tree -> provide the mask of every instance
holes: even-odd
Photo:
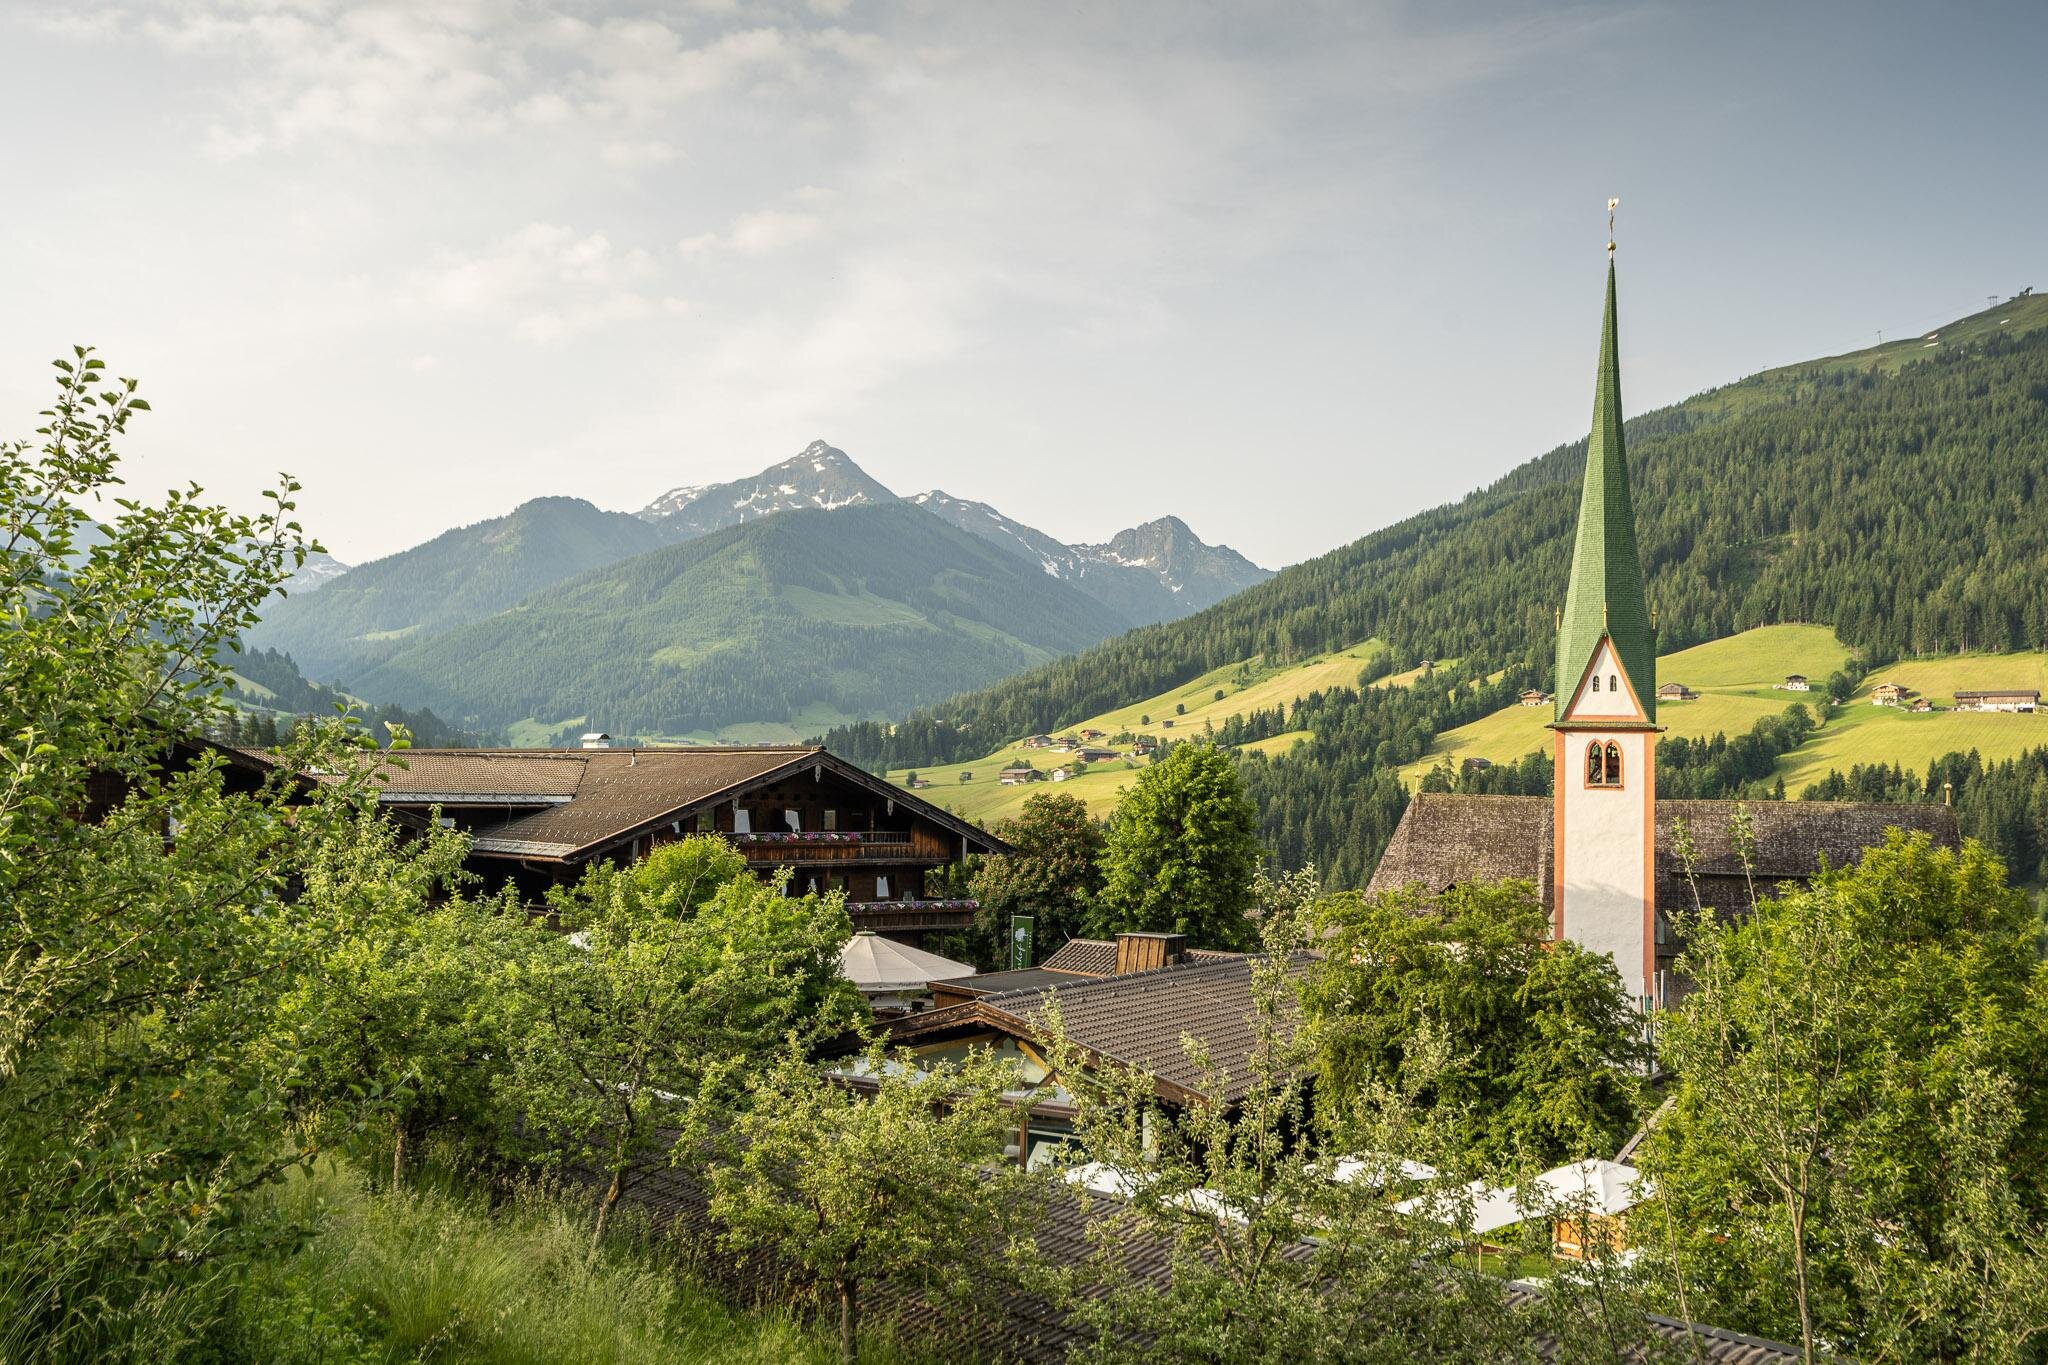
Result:
[[[271,1214],[264,1187],[310,1153],[289,1139],[291,1084],[307,1039],[278,1023],[277,1002],[308,962],[321,960],[351,926],[320,901],[294,903],[298,870],[356,838],[373,799],[351,757],[363,738],[332,722],[295,740],[276,769],[260,776],[205,747],[173,747],[216,724],[237,637],[310,548],[291,519],[293,483],[285,478],[260,516],[238,516],[179,489],[154,504],[118,497],[118,443],[143,403],[132,380],[110,381],[101,361],[83,348],[58,363],[57,396],[33,442],[0,443],[0,906],[0,1214],[0,1354],[12,1359],[158,1358],[175,1352],[203,1322],[240,1261],[286,1231]],[[114,515],[98,525],[85,509],[100,499]],[[314,767],[334,780],[308,785],[297,774]]]
[[[1416,1046],[1441,1042],[1450,1055],[1418,1100],[1444,1109],[1455,1133],[1461,1165],[1542,1169],[1565,1160],[1618,1149],[1634,1126],[1636,1078],[1642,1060],[1641,1027],[1609,958],[1551,938],[1548,919],[1527,883],[1462,884],[1433,897],[1414,889],[1368,897],[1353,893],[1322,898],[1304,913],[1313,937],[1326,950],[1303,984],[1303,999],[1322,1046],[1316,1064],[1326,1094],[1339,1098],[1398,1083]]]
[[[709,1172],[712,1216],[722,1225],[721,1241],[733,1251],[761,1254],[802,1270],[837,1300],[842,1359],[855,1361],[863,1287],[882,1277],[960,1302],[996,1278],[1029,1222],[1028,1183],[999,1153],[1019,1118],[1002,1097],[1016,1082],[1015,1066],[984,1051],[921,1071],[912,1059],[893,1056],[878,1041],[861,1057],[861,1090],[840,1076],[821,1076],[801,1044],[791,1043],[775,1065],[749,1082],[746,1101],[725,1142],[726,1154]]]
[[[309,869],[305,902],[331,903],[357,926],[296,982],[280,1004],[280,1018],[308,1040],[293,1095],[302,1120],[330,1147],[352,1136],[356,1126],[379,1111],[390,1120],[392,1184],[401,1184],[408,1155],[430,1132],[452,1124],[481,1139],[494,1129],[494,1090],[510,1048],[496,982],[526,936],[526,914],[513,894],[480,905],[458,898],[434,905],[429,898],[458,871],[465,840],[448,830],[428,835],[433,857],[401,858],[394,824],[366,814],[359,847],[345,860],[323,855]]]
[[[1146,769],[1118,802],[1103,854],[1104,884],[1093,923],[1099,932],[1152,931],[1185,933],[1195,946],[1223,949],[1246,947],[1256,937],[1247,912],[1253,907],[1253,880],[1261,859],[1254,812],[1230,758],[1214,748],[1189,743]]]
[[[975,949],[989,965],[1002,959],[996,945],[1006,944],[1012,914],[1035,915],[1036,943],[1051,950],[1080,932],[1103,885],[1101,861],[1105,840],[1100,824],[1089,814],[1085,802],[1064,793],[1039,792],[1027,797],[1018,816],[997,824],[991,831],[1011,846],[1014,852],[983,859],[971,882],[971,894],[979,903]]]
[[[1267,954],[1253,960],[1249,1062],[1235,1074],[1215,1065],[1191,1039],[1185,1046],[1199,1074],[1190,1103],[1164,1107],[1149,1074],[1095,1064],[1066,1038],[1055,999],[1046,1009],[1049,1065],[1074,1104],[1077,1144],[1067,1157],[1069,1170],[1086,1175],[1087,1251],[1072,1264],[1043,1273],[1047,1293],[1091,1339],[1084,1356],[1100,1360],[1392,1362],[1422,1359],[1534,1360],[1530,1344],[1541,1331],[1562,1359],[1594,1358],[1590,1343],[1612,1358],[1627,1359],[1645,1333],[1624,1292],[1606,1313],[1583,1312],[1584,1286],[1577,1280],[1515,1303],[1496,1279],[1456,1269],[1471,1223],[1471,1200],[1456,1175],[1456,1140],[1443,1115],[1416,1103],[1449,1055],[1441,1042],[1412,1049],[1397,1085],[1366,1086],[1336,1101],[1311,1103],[1306,1084],[1321,1044],[1299,1008],[1300,943],[1276,920],[1268,924]],[[1133,1272],[1133,1249],[1164,1254],[1166,1276]]]
[[[688,836],[650,871],[595,867],[572,889],[549,896],[564,935],[537,924],[509,974],[512,1056],[501,1097],[523,1122],[527,1151],[545,1161],[586,1163],[606,1179],[592,1233],[593,1250],[601,1241],[611,1212],[652,1154],[701,1139],[702,1120],[746,1069],[761,1063],[791,1033],[809,1041],[838,1035],[865,1016],[859,996],[838,972],[838,949],[852,933],[842,895],[787,897],[784,886],[760,884],[717,836]]]
[[[1661,1052],[1680,1077],[1672,1102],[1639,1154],[1668,1218],[1663,1239],[1651,1238],[1673,1283],[1692,1287],[1694,1312],[1713,1312],[1733,1327],[1801,1340],[1810,1358],[1823,1348],[1879,1359],[2010,1359],[2048,1326],[2048,1070],[2048,972],[2034,956],[2034,919],[2025,897],[2007,888],[1998,861],[1972,841],[1959,854],[1893,831],[1854,868],[1825,872],[1806,888],[1784,888],[1736,926],[1702,914],[1688,924],[1685,970],[1697,986],[1663,1025]]]

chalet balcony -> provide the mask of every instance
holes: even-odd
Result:
[[[896,931],[963,928],[969,925],[979,907],[978,899],[925,900],[921,899],[893,899],[884,901],[849,901],[846,908],[857,930]]]
[[[902,861],[946,860],[950,853],[942,848],[923,848],[907,831],[777,831],[728,835],[753,866],[856,861]]]

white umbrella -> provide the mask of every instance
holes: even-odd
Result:
[[[975,970],[972,966],[884,938],[870,931],[859,931],[840,949],[840,973],[865,994],[922,990],[932,981],[971,976]]]

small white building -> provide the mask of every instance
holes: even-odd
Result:
[[[1780,690],[1788,690],[1800,692],[1806,692],[1811,690],[1808,679],[1803,675],[1793,674],[1787,676],[1779,686]]]

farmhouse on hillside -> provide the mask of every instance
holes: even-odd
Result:
[[[1694,890],[1676,853],[1680,824],[1695,847],[1698,898],[1714,910],[1740,914],[1749,908],[1751,873],[1730,827],[1740,802],[1661,800],[1656,795],[1657,638],[1644,595],[1625,449],[1619,374],[1614,268],[1610,257],[1595,401],[1572,564],[1557,628],[1552,797],[1418,795],[1409,803],[1368,886],[1373,893],[1414,886],[1434,894],[1464,882],[1516,878],[1532,882],[1557,936],[1613,958],[1629,995],[1647,1009],[1674,999],[1672,912],[1694,905]],[[1954,813],[1948,806],[1767,802],[1752,805],[1754,882],[1767,885],[1854,862],[1891,827],[1923,831],[1945,846],[1960,844]],[[1808,691],[1806,678],[1792,674],[1782,687]]]
[[[1661,702],[1674,701],[1689,701],[1697,698],[1697,692],[1681,683],[1669,682],[1660,685],[1657,690],[1657,700]]]
[[[1804,692],[1811,690],[1808,679],[1804,675],[1796,674],[1789,674],[1777,687],[1781,690]]]
[[[1872,690],[1870,700],[1872,705],[1887,706],[1897,706],[1904,700],[1908,690],[1898,683],[1887,681],[1876,685]]]
[[[1524,707],[1534,708],[1542,706],[1550,702],[1550,695],[1538,689],[1523,690],[1519,697],[1519,704]]]
[[[999,784],[1005,786],[1021,785],[1045,780],[1045,774],[1031,765],[1025,764],[1006,767],[999,772]]]
[[[793,893],[844,891],[854,926],[914,942],[925,933],[963,928],[973,920],[972,902],[924,899],[925,874],[978,853],[1004,853],[1008,847],[981,829],[818,748],[801,746],[697,747],[675,749],[417,750],[375,756],[380,808],[419,817],[439,809],[441,821],[471,834],[470,869],[491,884],[510,882],[534,900],[549,886],[573,881],[594,861],[633,863],[663,843],[694,833],[718,833],[732,840],[764,881],[788,869]]]
[[[1962,711],[2034,712],[2039,707],[2039,690],[2009,690],[1960,690],[1955,693],[1955,710]]]

